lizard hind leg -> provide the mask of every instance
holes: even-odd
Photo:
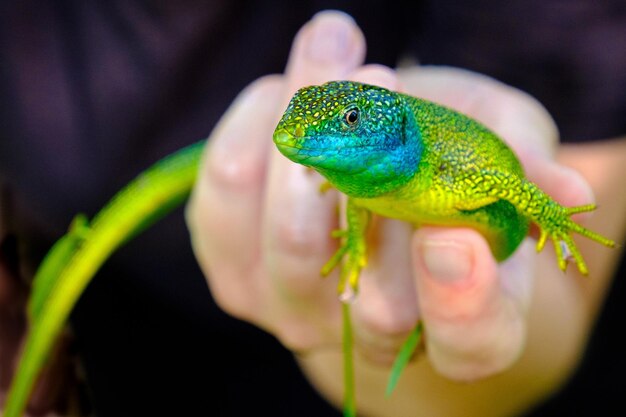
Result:
[[[463,204],[456,204],[460,211],[459,225],[472,227],[479,231],[486,239],[489,244],[494,257],[499,261],[505,260],[512,254],[522,241],[528,232],[529,222],[525,217],[520,214],[512,204],[504,200],[497,200],[493,202],[489,199],[481,199],[471,202],[463,202]],[[486,203],[485,205],[479,206],[480,203]]]
[[[574,214],[593,211],[596,207],[595,203],[581,206],[563,208],[563,213],[564,221],[559,224],[554,230],[547,230],[542,227],[540,237],[537,244],[537,251],[542,251],[548,236],[553,240],[559,268],[565,271],[569,259],[573,258],[581,274],[588,275],[588,269],[584,260],[571,235],[572,231],[608,247],[615,247],[615,242],[574,222],[568,217]]]

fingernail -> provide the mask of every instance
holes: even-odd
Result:
[[[316,62],[325,63],[344,58],[349,51],[352,37],[351,36],[352,27],[350,23],[351,17],[334,15],[330,16],[322,14],[317,16],[313,20],[313,31],[310,35],[306,50],[309,59]]]
[[[434,240],[424,242],[422,246],[422,254],[424,265],[429,274],[435,279],[445,283],[452,283],[468,277],[471,272],[472,266],[472,257],[470,247],[463,243],[451,241],[439,241]]]

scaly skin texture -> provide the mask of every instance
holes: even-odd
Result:
[[[359,270],[366,264],[365,231],[369,212],[403,220],[416,225],[468,226],[478,230],[487,240],[496,259],[502,261],[511,255],[527,234],[530,222],[536,223],[542,231],[536,249],[542,249],[548,237],[553,240],[560,268],[565,270],[568,257],[573,257],[581,273],[587,274],[587,267],[571,236],[573,231],[612,248],[614,242],[582,227],[570,219],[571,214],[594,210],[594,205],[569,208],[561,206],[525,177],[522,167],[513,152],[490,130],[466,116],[439,105],[378,87],[354,82],[340,81],[300,89],[292,99],[274,134],[274,141],[281,152],[291,160],[317,170],[335,187],[349,197],[347,208],[348,229],[334,234],[344,240],[336,255],[324,266],[322,273],[327,275],[346,255],[347,261],[341,273],[339,291],[349,297],[357,291]]]

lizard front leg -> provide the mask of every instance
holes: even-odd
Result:
[[[355,204],[351,198],[348,198],[346,209],[346,215],[347,227],[344,229],[339,229],[332,232],[332,236],[336,238],[341,238],[341,242],[340,246],[328,262],[322,267],[321,274],[326,277],[345,258],[344,264],[342,265],[338,287],[338,292],[342,301],[351,301],[358,291],[358,281],[360,272],[367,264],[366,241],[366,233],[369,222],[371,216],[370,211]]]

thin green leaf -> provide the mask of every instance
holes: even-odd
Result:
[[[185,201],[195,181],[203,144],[197,143],[168,156],[145,171],[125,187],[96,215],[86,236],[81,240],[75,240],[80,235],[66,235],[50,255],[51,264],[41,266],[48,269],[35,285],[41,287],[36,290],[36,297],[45,296],[31,301],[32,318],[20,361],[12,382],[4,409],[4,417],[18,417],[22,415],[35,383],[64,324],[76,302],[94,275],[110,255],[130,238],[162,217],[168,211]]]
[[[67,233],[56,242],[49,251],[40,265],[33,279],[30,297],[28,303],[28,311],[30,322],[39,315],[45,302],[48,298],[60,274],[86,237],[89,230],[88,219],[82,214],[78,214],[73,220]]]
[[[421,339],[423,328],[421,320],[410,334],[402,346],[393,364],[386,391],[386,396],[389,397],[393,392],[397,384],[402,373],[408,364],[416,349]]]
[[[343,341],[342,345],[343,349],[344,375],[344,417],[356,417],[356,398],[354,373],[353,354],[353,333],[350,312],[350,304],[345,301],[342,305],[343,331]]]

